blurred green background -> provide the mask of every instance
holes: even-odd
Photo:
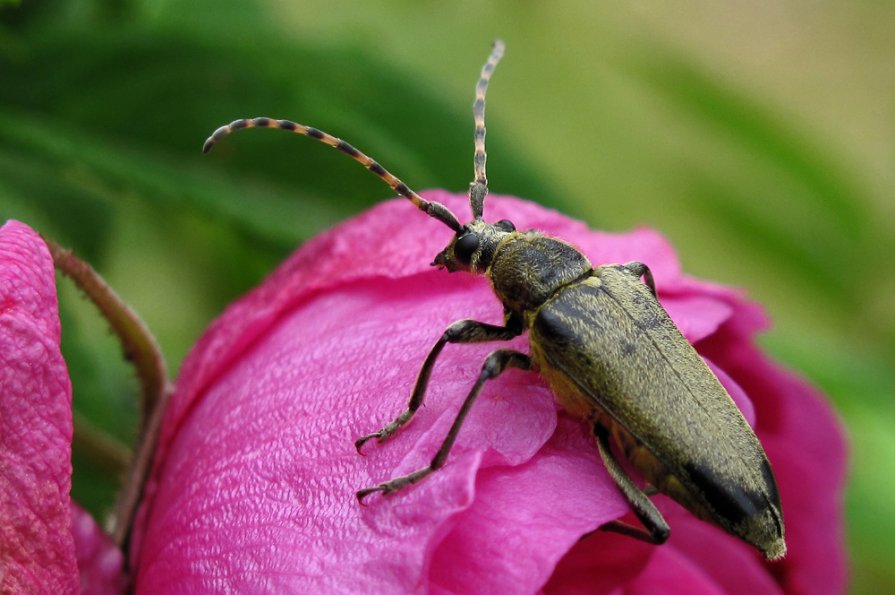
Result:
[[[895,472],[895,265],[895,3],[866,0],[849,2],[635,3],[467,1],[313,2],[285,0],[193,0],[186,2],[139,0],[0,2],[0,218],[15,217],[76,250],[140,313],[163,345],[172,374],[203,328],[233,299],[252,287],[296,246],[314,234],[390,195],[385,185],[333,150],[284,134],[253,131],[230,140],[203,159],[200,144],[215,127],[238,117],[269,115],[312,124],[352,141],[419,190],[436,186],[463,192],[471,177],[473,85],[494,37],[503,37],[509,48],[488,95],[489,173],[493,191],[527,197],[612,231],[645,224],[663,231],[677,247],[687,272],[739,286],[769,309],[776,327],[761,340],[776,357],[808,376],[832,398],[846,425],[853,446],[847,506],[853,592],[871,593],[895,590],[895,512],[891,507]],[[76,413],[124,445],[133,442],[136,386],[104,324],[67,281],[60,288],[65,354],[72,374]],[[83,452],[75,452],[75,496],[100,517],[111,504],[115,485],[107,471]]]

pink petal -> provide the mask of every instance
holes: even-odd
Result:
[[[673,547],[662,547],[655,551],[647,567],[630,582],[626,585],[625,592],[634,595],[651,595],[658,592],[669,595],[690,595],[696,593],[703,595],[722,595],[726,592],[717,585],[706,575],[703,565],[694,563],[679,554]]]
[[[513,468],[499,467],[480,471],[476,480],[475,504],[457,516],[453,531],[438,546],[432,558],[430,575],[434,588],[453,593],[493,593],[507,590],[512,585],[528,591],[546,583],[560,558],[586,533],[624,514],[628,508],[600,461],[592,439],[579,421],[563,416],[555,436],[529,461]]]
[[[60,332],[53,263],[44,243],[33,231],[21,223],[10,221],[0,228],[0,387],[0,499],[0,591],[64,593],[78,591],[78,574],[71,531],[70,498],[72,417],[71,412],[71,389],[66,367],[59,349]]]
[[[72,531],[80,580],[80,592],[98,595],[116,594],[125,592],[126,582],[123,567],[124,559],[122,553],[96,523],[91,515],[73,503],[71,507]]]
[[[779,425],[776,431],[764,431],[759,417],[758,434],[764,445],[778,479],[787,528],[788,555],[781,564],[784,588],[791,592],[841,592],[845,590],[847,578],[843,516],[843,495],[846,455],[843,432],[828,405],[820,399],[816,390],[791,374],[778,369],[757,353],[752,365],[762,384],[767,383],[765,396],[786,395],[779,400],[778,420],[768,421],[765,425]]]
[[[355,438],[384,424],[404,407],[420,363],[433,339],[430,328],[444,328],[462,312],[488,318],[485,288],[471,292],[432,272],[400,281],[381,282],[376,289],[358,283],[312,298],[285,316],[208,390],[174,440],[153,507],[154,513],[141,549],[140,585],[156,590],[191,584],[205,589],[222,583],[238,590],[260,585],[297,590],[325,587],[370,592],[412,588],[424,580],[427,544],[435,542],[449,527],[453,515],[471,505],[475,470],[481,465],[519,464],[532,457],[553,432],[557,417],[548,393],[520,373],[512,373],[486,388],[462,431],[450,465],[419,486],[393,498],[373,497],[364,509],[356,504],[355,490],[425,465],[447,430],[462,397],[468,391],[489,347],[448,348],[434,374],[427,404],[400,437],[359,457],[352,444]],[[451,306],[433,311],[433,299]],[[374,320],[358,314],[375,310],[379,313]],[[206,558],[209,546],[217,553],[213,560]]]
[[[701,344],[705,354],[720,366],[749,394],[756,411],[756,432],[767,453],[778,481],[786,527],[787,557],[772,567],[787,592],[842,592],[845,588],[847,576],[843,519],[843,489],[845,482],[846,450],[843,430],[829,406],[817,391],[802,380],[774,365],[741,334],[752,332],[754,317],[745,312],[744,320],[736,316],[714,336]]]
[[[696,342],[712,334],[733,314],[734,308],[716,297],[696,294],[678,295],[660,294],[661,303],[684,336],[692,343]]]
[[[700,583],[711,584],[710,590],[733,594],[752,595],[756,593],[769,594],[782,592],[774,571],[776,563],[768,563],[754,548],[737,539],[732,539],[719,528],[696,518],[676,504],[666,500],[667,506],[662,509],[667,521],[674,527],[670,540],[655,553],[669,554],[669,558],[654,558],[650,565],[654,570],[656,566],[670,564],[683,570],[691,577],[681,584]],[[664,584],[655,576],[649,581],[654,581],[654,588]],[[642,584],[646,585],[651,572],[647,572]]]
[[[731,315],[722,322],[735,318],[735,325],[738,329],[742,338],[748,343],[750,338],[757,332],[770,328],[770,320],[762,307],[752,302],[747,301],[742,291],[725,286],[686,276],[681,276],[672,283],[672,291],[674,295],[686,296],[690,295],[711,298],[726,304],[732,309]],[[698,342],[698,338],[693,340]]]
[[[601,532],[577,544],[577,538],[628,510],[602,466],[584,426],[557,414],[548,391],[534,374],[512,371],[486,385],[461,432],[445,467],[422,483],[392,497],[371,496],[363,508],[354,499],[355,490],[424,466],[436,451],[492,345],[447,346],[433,372],[427,402],[407,428],[384,445],[369,444],[364,458],[354,452],[352,440],[383,425],[404,409],[423,357],[450,322],[467,317],[494,323],[501,321],[501,308],[484,279],[435,271],[426,264],[450,239],[451,231],[399,201],[386,202],[306,244],[260,287],[232,306],[207,332],[183,366],[177,390],[165,417],[160,444],[131,549],[139,587],[154,592],[185,590],[520,592],[629,588],[634,591],[660,588],[667,579],[708,591],[797,580],[797,569],[767,566],[753,549],[682,511],[674,520],[672,541],[661,549]],[[738,353],[752,363],[751,335],[767,323],[762,312],[728,289],[682,277],[674,252],[657,233],[642,229],[629,234],[603,234],[530,203],[491,195],[486,211],[488,220],[510,218],[521,230],[535,227],[582,247],[595,264],[640,260],[650,265],[671,314],[708,358],[743,411],[767,435],[796,431],[781,422],[788,390],[758,391],[748,365],[741,370]],[[434,191],[424,195],[465,214],[466,197]],[[841,510],[819,505],[834,516],[829,525],[841,527]],[[784,499],[795,484],[778,474]],[[678,532],[705,536],[699,547]],[[738,563],[712,562],[715,551]],[[524,336],[509,345],[527,352]],[[842,563],[834,549],[830,567]],[[838,495],[840,483],[824,486]],[[676,504],[662,504],[674,516]]]
[[[710,360],[706,359],[706,363],[719,380],[738,407],[749,424],[754,428],[756,421],[756,415],[755,408],[751,400],[747,394],[737,382],[723,369]]]
[[[575,544],[559,562],[553,574],[543,589],[546,594],[569,595],[592,595],[606,593],[623,593],[627,585],[642,573],[651,560],[655,547],[619,534],[599,531]]]
[[[510,373],[486,387],[460,435],[449,465],[424,483],[394,498],[373,498],[364,510],[356,506],[353,494],[358,489],[423,466],[436,450],[491,346],[447,346],[434,373],[426,407],[398,438],[358,458],[351,441],[388,421],[403,409],[424,355],[447,325],[464,316],[499,323],[502,309],[484,280],[436,271],[427,265],[452,233],[425,217],[405,231],[407,204],[393,200],[308,243],[263,286],[233,306],[211,329],[185,364],[163,431],[158,466],[150,484],[151,501],[143,509],[135,550],[139,552],[139,584],[157,589],[191,580],[200,586],[269,584],[273,569],[293,569],[277,577],[292,588],[308,588],[331,581],[351,589],[407,589],[427,581],[428,555],[456,524],[455,516],[473,505],[477,468],[523,464],[533,457],[556,429],[556,412],[549,392],[530,374]],[[557,560],[579,536],[626,509],[594,457],[588,473],[576,474],[575,481],[588,480],[591,489],[574,501],[587,501],[586,515],[556,529],[557,536],[538,545],[534,554],[542,560]],[[528,226],[527,217],[587,239],[585,227],[518,200],[491,198],[492,217],[515,211],[518,225]],[[549,563],[527,577],[533,590],[549,577]],[[465,198],[426,193],[458,210]],[[320,569],[312,574],[296,570],[311,555]],[[197,563],[211,545],[219,553],[214,562]],[[391,571],[373,570],[385,558],[397,561]],[[265,521],[266,531],[258,532],[258,520],[282,517],[280,524]],[[350,542],[352,563],[345,564],[345,541]],[[544,504],[536,492],[529,493],[529,504]],[[261,555],[271,542],[289,544]],[[311,522],[316,531],[309,536],[301,527]],[[525,350],[524,338],[513,343]],[[641,233],[650,246],[651,234]],[[592,442],[586,448],[596,457]]]

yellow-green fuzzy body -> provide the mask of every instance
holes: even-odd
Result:
[[[485,93],[491,76],[504,51],[504,43],[497,40],[478,80],[473,108],[475,124],[474,180],[468,192],[473,220],[463,226],[447,206],[426,200],[366,154],[345,141],[311,126],[263,117],[236,120],[217,129],[205,142],[205,153],[226,136],[241,128],[275,128],[306,136],[331,146],[358,162],[420,210],[449,227],[456,234],[431,264],[450,270],[486,274],[506,311],[502,326],[466,319],[452,323],[428,354],[419,373],[406,410],[380,430],[360,437],[354,444],[359,451],[369,439],[386,440],[408,423],[423,402],[433,367],[445,344],[511,340],[530,329],[531,356],[511,349],[499,349],[491,353],[430,465],[357,492],[358,500],[376,492],[388,494],[417,483],[443,465],[469,410],[484,384],[510,367],[541,372],[566,410],[592,423],[603,463],[649,533],[648,540],[658,544],[667,540],[669,529],[660,513],[617,462],[612,444],[655,486],[698,516],[711,521],[759,548],[772,560],[785,554],[783,519],[775,481],[763,449],[728,394],[657,302],[650,269],[640,263],[595,267],[572,245],[536,232],[518,232],[508,219],[487,224],[483,219],[484,202],[488,192],[485,145]],[[644,538],[636,529],[623,524],[623,533]]]
[[[646,285],[626,267],[614,264],[595,268],[570,245],[536,234],[515,233],[501,239],[488,271],[497,295],[510,310],[522,316],[529,333],[533,366],[546,379],[559,402],[568,412],[608,429],[617,448],[650,483],[694,513],[757,546],[772,560],[785,553],[782,516],[775,482],[762,447],[732,399],[689,342],[682,335]]]

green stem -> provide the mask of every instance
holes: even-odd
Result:
[[[136,455],[131,458],[125,486],[119,496],[111,532],[114,541],[122,550],[126,549],[136,508],[140,500],[158,437],[161,415],[171,391],[164,360],[158,345],[146,326],[132,310],[125,304],[92,267],[48,238],[44,237],[57,269],[72,280],[96,306],[121,342],[125,357],[134,365],[141,387],[140,425],[137,438]]]

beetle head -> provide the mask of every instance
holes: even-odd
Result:
[[[446,268],[449,272],[462,271],[467,271],[475,273],[485,273],[490,265],[497,247],[504,237],[515,232],[515,226],[508,220],[502,220],[492,224],[476,219],[460,228],[446,248],[439,253],[431,264],[440,268]]]

